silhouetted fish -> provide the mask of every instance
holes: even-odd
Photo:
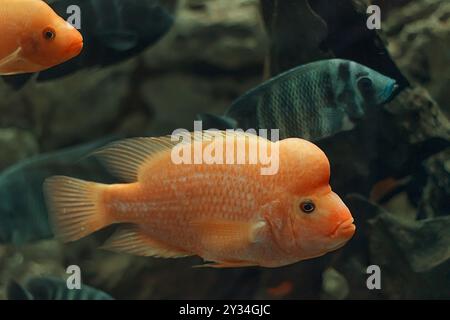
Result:
[[[150,46],[156,43],[173,26],[173,18],[169,12],[159,4],[159,0],[57,0],[49,5],[60,15],[66,19],[72,15],[67,13],[67,8],[72,5],[78,5],[81,10],[81,32],[84,38],[84,49],[78,57],[66,63],[40,73],[37,77],[37,81],[45,81],[59,78],[81,69],[95,67],[106,67],[123,61],[140,53]],[[15,88],[20,88],[34,75],[26,74],[24,75],[8,76],[4,78],[6,82]]]
[[[36,156],[19,163],[7,169],[0,174],[0,244],[9,243],[17,245],[23,244],[31,241],[49,238],[53,236],[49,222],[41,185],[47,177],[57,174],[72,174],[82,178],[95,179],[101,181],[111,181],[110,176],[99,162],[93,158],[84,157],[113,139],[109,138],[103,140],[56,152]]]
[[[300,66],[285,72],[269,80],[248,92],[236,100],[223,117],[202,114],[198,116],[204,123],[203,128],[210,128],[225,129],[229,128],[280,129],[280,138],[299,137],[314,141],[344,131],[353,129],[358,120],[362,119],[370,107],[382,104],[391,98],[396,88],[395,80],[387,77],[369,68],[355,62],[339,59],[329,59],[315,62]]]
[[[80,289],[69,289],[65,280],[51,277],[43,277],[41,278],[33,278],[27,281],[25,285],[23,286],[14,281],[10,282],[7,289],[7,296],[8,300],[114,300],[110,295],[102,291],[83,284]]]

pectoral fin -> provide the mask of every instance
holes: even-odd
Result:
[[[42,70],[43,67],[28,60],[23,57],[22,47],[18,47],[15,51],[0,60],[0,75],[11,75],[27,73],[31,73]]]
[[[18,47],[15,51],[0,60],[0,74],[5,75],[14,74],[18,72],[14,72],[16,71],[11,70],[13,65],[15,65],[21,58],[22,47]]]
[[[263,221],[259,221],[251,223],[245,222],[223,220],[207,219],[192,222],[191,225],[201,235],[203,246],[209,248],[213,251],[234,250],[242,248],[256,242],[260,241],[260,232],[267,224]]]

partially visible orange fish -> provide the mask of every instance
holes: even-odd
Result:
[[[279,171],[273,175],[261,175],[261,164],[196,164],[174,164],[171,153],[176,143],[169,138],[134,138],[115,143],[99,152],[111,170],[130,183],[108,185],[59,176],[48,178],[44,185],[45,192],[56,234],[65,241],[74,241],[112,224],[121,224],[104,246],[106,249],[138,255],[171,258],[196,255],[214,263],[206,266],[219,267],[262,266],[267,267],[279,267],[322,255],[343,246],[355,232],[352,216],[345,204],[331,189],[329,184],[330,168],[327,157],[317,146],[305,140],[294,138],[274,142],[252,135],[227,133],[221,144],[224,150],[223,161],[236,149],[237,141],[244,141],[247,153],[251,144],[265,142],[270,152],[279,151]],[[200,145],[203,152],[211,147],[211,141],[203,140]],[[190,140],[187,144],[192,150],[193,144]]]
[[[380,201],[387,195],[391,192],[395,190],[399,185],[399,180],[390,177],[388,178],[387,178],[377,182],[371,189],[369,199],[373,202],[378,202]]]
[[[406,189],[411,180],[410,176],[404,178],[398,179],[391,177],[382,180],[374,184],[370,192],[369,200],[373,202],[383,203],[387,201],[397,194],[400,193]]]
[[[42,0],[0,0],[0,29],[2,33],[0,40],[0,74],[3,75],[38,72],[62,63],[76,56],[81,52],[83,45],[83,37],[74,27],[59,16]]]
[[[282,298],[288,295],[293,292],[294,287],[293,282],[287,280],[282,282],[278,285],[274,287],[267,288],[266,293],[270,296],[276,298]]]

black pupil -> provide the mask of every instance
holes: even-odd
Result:
[[[304,202],[302,205],[302,209],[303,211],[308,213],[313,211],[315,208],[314,204],[311,202]]]
[[[51,31],[46,31],[45,33],[45,37],[48,39],[52,39],[54,36],[53,32]]]
[[[360,83],[361,87],[365,89],[367,89],[371,87],[372,83],[370,79],[365,78],[361,80]]]

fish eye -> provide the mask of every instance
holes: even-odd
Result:
[[[44,28],[43,35],[44,39],[49,40],[53,40],[56,36],[56,31],[52,28],[46,28],[45,30]]]
[[[366,77],[363,77],[358,80],[358,85],[359,89],[365,91],[371,88],[372,88],[372,80]]]
[[[301,201],[300,208],[304,213],[312,213],[315,209],[315,204],[310,200],[306,200],[302,202]]]

